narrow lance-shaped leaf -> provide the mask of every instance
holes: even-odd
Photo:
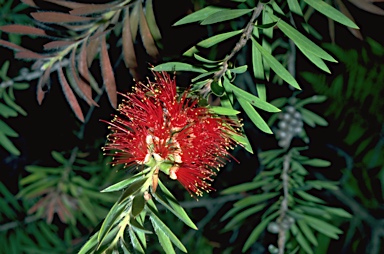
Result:
[[[78,87],[79,89],[78,91],[80,92],[79,96],[87,102],[90,106],[92,105],[97,106],[97,104],[92,98],[92,91],[91,87],[87,84],[86,85],[85,81],[80,78],[79,78],[75,64],[76,58],[76,46],[72,51],[70,58],[70,67],[69,69],[72,77],[75,83],[74,85]]]
[[[112,228],[114,224],[118,221],[126,206],[126,203],[120,204],[117,201],[112,208],[110,210],[103,222],[99,231],[97,235],[97,239],[98,245],[99,247],[103,242],[103,241]]]
[[[191,23],[204,20],[205,19],[211,15],[215,13],[224,9],[224,8],[219,7],[215,6],[207,6],[207,7],[192,13],[176,22],[174,25],[175,26]]]
[[[239,88],[232,84],[228,84],[230,85],[226,85],[225,88],[227,90],[232,91],[235,93],[236,97],[240,97],[247,101],[253,105],[259,108],[268,112],[278,112],[282,111],[271,104],[267,102],[262,100],[256,96],[253,95]]]
[[[344,15],[339,11],[330,5],[323,1],[319,0],[304,0],[307,4],[311,6],[318,11],[331,19],[336,21],[344,25],[352,28],[359,29],[359,27]]]
[[[84,117],[79,104],[75,96],[66,79],[63,72],[62,68],[58,68],[58,70],[59,80],[62,87],[62,89],[67,100],[69,104],[76,116],[80,121],[84,122]]]
[[[136,253],[144,254],[145,252],[145,251],[139,240],[136,235],[132,227],[130,227],[128,228],[129,236],[130,240],[133,247]]]
[[[238,31],[233,31],[219,34],[212,36],[204,40],[199,42],[197,45],[205,48],[208,48],[230,38],[239,34],[242,33],[243,30],[236,30]]]
[[[155,66],[152,70],[157,71],[188,71],[202,73],[207,72],[207,71],[201,68],[193,66],[193,65],[185,63],[179,62],[169,62]]]
[[[79,78],[83,78],[88,82],[90,82],[90,78],[87,61],[87,40],[84,40],[82,43],[80,50],[80,55],[79,53],[77,64],[79,70],[79,74],[82,76]]]
[[[107,49],[106,39],[104,35],[101,40],[101,70],[105,88],[110,102],[113,108],[117,108],[117,98],[116,85],[115,81],[114,74],[110,60]]]
[[[274,20],[278,21],[278,26],[281,31],[290,38],[303,53],[306,52],[310,52],[307,54],[312,54],[326,60],[333,62],[337,62],[333,57],[324,50],[318,46],[287,23],[283,20],[279,20],[278,19],[277,17],[270,13],[269,14]]]
[[[187,253],[187,251],[185,247],[182,243],[177,237],[155,213],[157,212],[149,205],[150,217],[150,219],[157,234],[158,235],[164,234],[168,239],[172,241],[172,243],[182,251],[186,253]],[[146,204],[150,204],[150,202],[149,202]]]
[[[86,40],[84,40],[88,42],[87,48],[86,46],[87,51],[86,56],[87,54],[87,63],[88,67],[91,67],[92,62],[94,59],[98,51],[100,43],[100,37],[97,37],[91,40],[89,39]]]
[[[269,222],[273,219],[277,217],[279,212],[275,212],[263,220],[255,227],[246,241],[242,249],[242,253],[243,252],[247,251],[252,244],[256,241],[261,233],[267,226]]]
[[[290,74],[279,61],[269,53],[253,38],[252,37],[252,41],[263,56],[264,60],[266,60],[271,69],[279,76],[285,81],[297,89],[301,90],[301,89],[298,84],[294,77]]]
[[[192,228],[196,230],[197,230],[197,227],[196,226],[189,217],[183,208],[172,194],[160,180],[159,179],[159,184],[160,188],[165,195],[167,201],[172,208],[174,214],[187,225]]]
[[[137,33],[139,26],[139,20],[140,18],[139,13],[140,7],[142,3],[140,1],[136,1],[130,13],[130,20],[129,25],[130,23],[130,28],[132,36],[132,40],[135,41],[136,39]]]
[[[235,9],[233,10],[223,10],[216,12],[209,16],[201,22],[201,25],[207,25],[225,21],[237,18],[242,16],[254,10],[252,9]]]
[[[293,234],[295,238],[299,244],[303,249],[306,253],[311,254],[313,254],[313,252],[309,244],[306,239],[305,239],[303,235],[295,224],[291,225],[291,231]]]
[[[0,31],[6,32],[9,33],[13,33],[26,35],[30,35],[47,36],[46,32],[42,29],[35,27],[28,26],[24,25],[12,24],[10,25],[8,25],[0,26]]]
[[[20,155],[20,152],[8,138],[1,130],[0,132],[0,145],[6,149],[6,150],[12,154],[17,156]]]
[[[265,84],[260,83],[261,80],[264,80],[264,68],[262,60],[262,56],[260,52],[252,42],[252,63],[254,76],[257,80],[256,81],[256,88],[258,95],[261,100],[266,101],[266,93]],[[253,30],[253,35],[257,38],[259,37],[258,30],[259,29],[255,28]]]
[[[155,41],[160,40],[161,38],[160,30],[159,29],[156,22],[153,5],[153,0],[147,0],[146,3],[145,10],[145,14],[148,25],[151,33]]]
[[[148,54],[155,59],[157,59],[159,54],[158,50],[153,37],[150,30],[141,4],[139,6],[139,14],[140,19],[139,23],[141,36],[143,43],[144,46]]]
[[[56,40],[58,41],[52,41],[45,44],[43,46],[45,50],[55,49],[59,49],[67,47],[75,43],[72,41]]]
[[[122,42],[123,56],[124,62],[127,68],[129,68],[132,75],[136,78],[138,78],[138,74],[136,70],[137,66],[137,63],[135,51],[133,43],[130,21],[129,10],[125,8],[124,15],[122,33]]]
[[[34,12],[30,14],[33,18],[41,22],[48,23],[70,23],[88,21],[92,21],[96,20],[94,18],[84,17],[69,14],[65,13],[55,12]]]
[[[114,10],[120,7],[115,3],[108,3],[106,4],[92,4],[84,6],[77,7],[70,11],[70,14],[75,15],[87,15],[92,14],[94,15],[98,13],[102,13],[107,12],[113,9]]]
[[[269,127],[266,123],[261,117],[258,113],[252,106],[249,102],[240,97],[237,99],[241,106],[244,110],[245,112],[254,124],[261,130],[266,133],[271,134],[273,133]]]

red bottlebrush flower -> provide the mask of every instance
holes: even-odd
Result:
[[[240,135],[237,131],[240,124],[236,121],[212,113],[208,108],[198,106],[198,99],[188,97],[188,90],[179,96],[176,91],[176,81],[166,73],[155,73],[155,82],[148,81],[149,84],[137,83],[132,93],[127,94],[117,110],[121,113],[108,123],[112,132],[107,137],[108,141],[103,149],[109,151],[114,150],[114,163],[123,164],[127,166],[149,164],[155,161],[157,166],[172,179],[177,180],[192,194],[201,196],[203,192],[213,190],[208,181],[213,181],[212,176],[216,175],[216,170],[223,166],[229,155],[228,149],[236,145],[235,141],[230,137],[234,134]],[[161,163],[168,166],[162,168]]]

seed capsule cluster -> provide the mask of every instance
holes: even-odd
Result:
[[[295,107],[291,105],[285,107],[283,111],[279,114],[279,118],[278,127],[277,131],[275,132],[278,140],[278,145],[281,147],[285,148],[289,146],[292,139],[294,137],[302,132],[303,128],[303,122],[301,112],[297,111]]]

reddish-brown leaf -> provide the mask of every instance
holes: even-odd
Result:
[[[55,198],[53,197],[53,193],[51,193],[52,195],[47,196],[48,203],[47,203],[45,212],[46,214],[46,220],[48,224],[51,224],[53,220],[53,218],[55,211]]]
[[[89,6],[87,5],[91,5],[90,4],[75,2],[76,1],[59,0],[44,0],[44,1],[56,4],[57,5],[63,6],[72,9],[79,8]]]
[[[110,102],[113,107],[113,108],[117,108],[117,98],[116,85],[115,81],[114,74],[109,57],[107,49],[106,40],[105,36],[103,36],[101,40],[101,50],[100,54],[101,62],[101,68],[103,80],[104,85]]]
[[[77,61],[79,72],[84,79],[88,82],[90,82],[89,72],[87,62],[87,42],[88,41],[84,40],[80,49],[80,54],[78,58],[78,63]]]
[[[47,201],[47,197],[41,197],[43,198],[39,198],[41,199],[35,203],[27,212],[28,214],[32,214],[36,212],[40,207],[44,207],[47,205],[45,204],[48,200]],[[50,189],[49,187],[50,191],[52,191],[51,188]]]
[[[368,12],[379,15],[384,15],[384,10],[377,6],[372,3],[377,2],[384,2],[384,0],[349,0],[349,1],[359,8]]]
[[[98,106],[96,102],[92,99],[92,91],[91,87],[87,84],[81,78],[80,79],[76,70],[75,62],[76,56],[76,49],[75,47],[72,51],[70,58],[70,63],[71,61],[70,67],[71,75],[75,82],[75,86],[76,84],[79,89],[79,91],[78,95],[83,99],[91,106],[91,105]]]
[[[44,49],[48,50],[49,49],[61,48],[66,47],[73,44],[74,43],[76,42],[72,41],[52,41],[50,42],[49,42],[45,44],[44,45]]]
[[[344,4],[341,0],[336,0],[337,5],[338,5],[341,12],[355,23],[356,23],[352,15]],[[349,31],[357,38],[361,40],[363,40],[363,37],[359,29],[355,29],[348,27]],[[334,43],[334,40],[333,41]]]
[[[142,7],[140,3],[139,9],[140,21],[139,19],[140,25],[140,31],[143,44],[148,54],[155,59],[157,59],[159,55],[159,53],[156,45],[147,23]]]
[[[90,5],[77,8],[74,9],[70,11],[71,14],[76,15],[86,15],[100,13],[106,12],[111,10],[115,10],[123,7],[118,6],[118,3],[108,3],[106,4],[90,4]]]
[[[46,36],[46,32],[42,29],[34,27],[24,25],[10,24],[12,25],[8,25],[0,26],[0,30],[4,32],[10,33],[14,33],[28,35],[26,34],[31,35]]]
[[[122,36],[122,41],[123,53],[125,64],[127,68],[137,67],[137,62],[133,43],[131,31],[130,26],[129,12],[130,11],[126,10],[123,23]]]
[[[15,54],[15,58],[20,59],[31,60],[42,59],[49,58],[52,56],[48,55],[43,55],[27,50],[26,51],[22,51],[18,52]]]
[[[37,87],[37,100],[39,105],[41,105],[43,100],[45,96],[45,94],[49,89],[49,84],[47,88],[48,89],[43,90],[43,88],[49,81],[50,74],[51,70],[51,67],[48,67],[44,72],[43,74],[39,79]]]
[[[32,17],[37,20],[41,22],[48,23],[70,23],[88,21],[92,21],[96,19],[92,18],[73,15],[65,13],[55,12],[33,12],[35,13],[31,13]]]
[[[10,42],[3,40],[0,39],[0,46],[3,46],[9,48],[13,50],[21,51],[25,51],[28,50],[18,45],[11,42]]]
[[[139,20],[140,14],[139,16],[139,11],[141,7],[141,2],[137,0],[131,12],[130,17],[130,28],[132,36],[132,40],[135,41],[136,39],[139,24]]]
[[[100,43],[100,39],[101,38],[97,37],[93,39],[92,40],[88,39],[87,53],[87,63],[88,67],[90,67],[92,63],[92,62],[96,55],[98,51]]]
[[[134,46],[132,38],[129,13],[128,9],[126,9],[125,12],[123,24],[122,35],[122,45],[124,61],[127,68],[129,68],[131,75],[136,79],[140,79],[139,73],[137,69],[138,66],[137,63]]]
[[[23,3],[32,7],[36,7],[34,8],[38,7],[33,0],[21,0],[22,3],[23,1]]]
[[[66,79],[63,72],[62,68],[58,68],[58,70],[59,80],[62,87],[63,92],[70,106],[78,119],[82,122],[84,122],[84,117],[79,104],[75,96]]]

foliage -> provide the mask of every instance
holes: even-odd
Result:
[[[165,53],[157,1],[119,0],[96,4],[82,2],[51,0],[23,0],[23,5],[6,1],[2,12],[13,13],[14,20],[1,24],[2,37],[0,45],[16,51],[15,58],[32,62],[31,69],[14,77],[8,77],[8,67],[12,62],[4,62],[0,71],[0,114],[4,118],[27,114],[15,101],[14,89],[27,89],[28,85],[22,82],[37,79],[37,102],[41,103],[52,85],[59,85],[75,117],[80,121],[78,130],[74,130],[74,138],[84,142],[85,127],[97,107],[108,108],[100,102],[105,91],[113,110],[118,106],[119,74],[121,70],[138,80],[143,80],[148,60],[151,70],[173,72],[191,77],[189,89],[185,89],[189,101],[199,97],[199,107],[209,107],[210,111],[236,121],[241,114],[244,125],[236,130],[244,134],[231,137],[250,154],[255,154],[261,161],[253,180],[242,179],[240,184],[227,188],[214,198],[203,197],[189,207],[205,206],[208,211],[198,224],[193,222],[198,216],[185,207],[188,198],[163,176],[158,177],[159,170],[170,174],[163,161],[152,165],[142,163],[140,170],[125,170],[102,158],[101,153],[92,149],[105,141],[95,139],[87,147],[77,146],[68,151],[50,153],[55,160],[52,165],[27,165],[19,183],[18,195],[14,195],[0,182],[1,207],[0,222],[1,245],[7,253],[31,252],[42,253],[62,252],[73,253],[140,253],[159,251],[168,253],[185,252],[193,250],[212,252],[213,244],[200,232],[222,211],[220,234],[232,233],[230,250],[254,251],[259,245],[264,252],[277,253],[325,253],[332,239],[338,239],[352,215],[343,209],[348,206],[354,215],[361,213],[366,218],[376,240],[382,236],[382,232],[373,225],[383,223],[359,208],[347,197],[344,203],[331,204],[328,196],[321,193],[330,193],[339,199],[349,192],[371,209],[380,211],[374,191],[373,183],[368,180],[371,197],[367,202],[352,169],[354,165],[347,167],[345,176],[338,181],[330,181],[315,167],[335,167],[319,154],[311,155],[312,130],[329,125],[321,115],[338,118],[342,124],[354,111],[346,111],[341,101],[345,96],[360,105],[369,98],[374,98],[364,113],[372,114],[382,125],[382,117],[376,109],[383,107],[374,86],[368,87],[363,84],[383,79],[376,70],[354,65],[347,65],[349,80],[343,89],[343,76],[335,77],[329,90],[325,76],[311,73],[303,74],[318,95],[309,96],[300,91],[304,86],[295,75],[296,49],[306,58],[312,66],[329,74],[331,65],[338,61],[347,62],[351,56],[364,63],[368,62],[368,53],[362,53],[362,59],[339,48],[326,46],[326,51],[310,38],[320,38],[308,19],[316,12],[325,16],[330,24],[331,39],[333,22],[347,26],[356,37],[363,38],[351,15],[341,0],[334,0],[340,11],[327,1],[315,0],[237,1],[219,2],[213,5],[200,1],[191,1],[197,6],[191,14],[182,16],[172,24],[174,28],[198,28],[206,31],[194,42],[190,42],[182,54],[171,57]],[[340,124],[340,129],[350,128],[344,142],[357,148],[356,153],[348,157],[357,157],[363,164],[362,168],[380,168],[373,174],[383,186],[382,138],[376,143],[377,134],[366,135],[364,131],[372,129],[363,125],[358,116],[352,116],[355,124],[348,126]],[[15,156],[21,153],[10,140],[18,135],[4,120],[0,118],[0,145]],[[255,146],[252,132],[263,137],[275,133],[276,147],[261,144]],[[355,223],[347,233],[344,250],[353,242],[360,244]],[[379,10],[371,3],[350,1],[356,5],[379,14]],[[319,114],[311,104],[323,105],[331,100],[333,104],[328,110]],[[16,38],[37,37],[41,49]],[[21,12],[27,4],[34,23],[28,23]],[[371,41],[373,54],[383,56],[382,47]],[[371,241],[369,249],[379,254],[380,245]],[[144,95],[143,101],[159,94],[149,92]],[[243,152],[238,147],[234,152],[234,158]],[[364,178],[369,179],[368,173],[361,172]],[[224,211],[232,201],[233,207]],[[235,166],[229,164],[228,171]]]

